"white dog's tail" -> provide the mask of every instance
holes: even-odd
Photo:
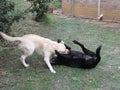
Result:
[[[0,31],[0,36],[2,36],[5,40],[12,41],[21,41],[23,39],[20,37],[12,37],[5,34],[1,32]]]

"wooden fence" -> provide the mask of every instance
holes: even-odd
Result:
[[[109,20],[116,21],[120,21],[120,0],[62,0],[62,9],[63,13],[74,16],[86,18],[92,18],[96,19],[100,16],[99,15],[103,14],[103,20]]]

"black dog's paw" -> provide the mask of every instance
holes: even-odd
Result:
[[[73,43],[76,44],[81,45],[79,46],[83,47],[85,46],[76,40],[73,40]]]
[[[79,42],[77,40],[73,40],[73,43],[78,44]]]

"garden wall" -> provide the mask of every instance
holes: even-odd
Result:
[[[74,16],[82,17],[87,18],[97,18],[99,16],[98,13],[98,0],[62,0],[62,9],[63,13],[68,14]],[[120,0],[101,0],[100,6],[101,6],[100,10],[103,15],[104,15],[103,19],[106,20],[120,21]]]

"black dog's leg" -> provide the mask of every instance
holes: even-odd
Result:
[[[85,54],[90,55],[94,55],[95,53],[91,51],[84,47],[85,46],[76,40],[73,40],[73,44],[74,43],[80,46]]]
[[[66,48],[66,49],[71,50],[71,47],[65,44],[64,44]]]

